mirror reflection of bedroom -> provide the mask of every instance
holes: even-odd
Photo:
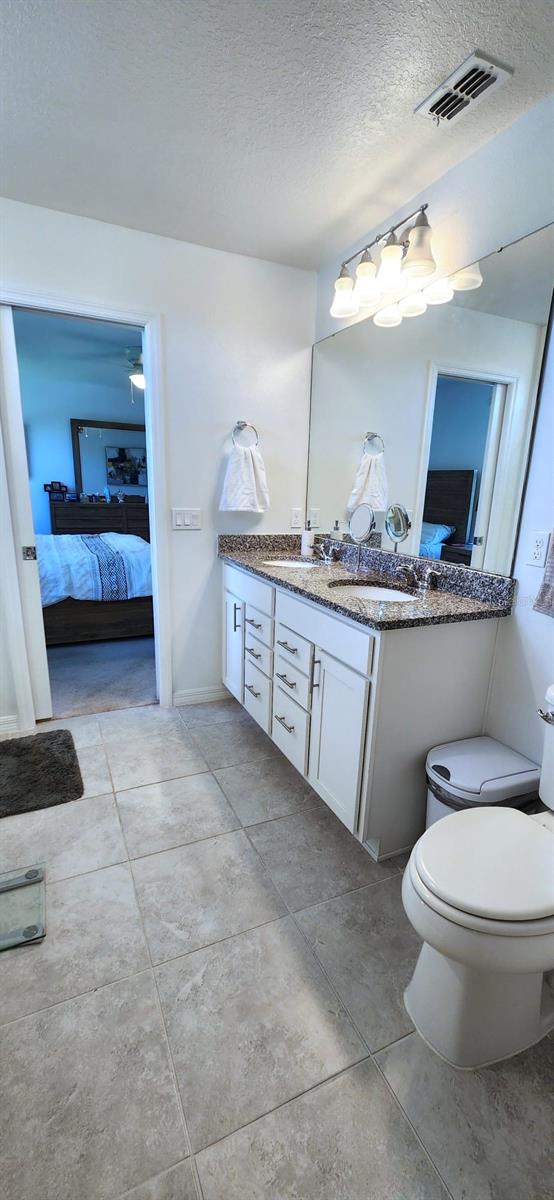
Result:
[[[142,329],[133,326],[14,308],[14,324],[31,499],[53,711],[56,718],[156,702],[144,385],[142,362]]]

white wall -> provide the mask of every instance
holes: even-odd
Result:
[[[554,619],[531,609],[542,579],[542,570],[527,563],[529,533],[538,530],[554,530],[554,480],[553,461],[554,439],[554,340],[551,336],[546,363],[515,562],[515,574],[518,581],[516,599],[512,616],[501,622],[495,657],[486,728],[487,732],[538,762],[541,758],[545,726],[536,715],[535,709],[542,704],[547,686],[554,681]]]
[[[360,324],[318,344],[314,351],[312,418],[310,445],[309,505],[321,508],[320,527],[328,530],[336,517],[345,528],[345,507],[360,457],[364,433],[369,430],[379,433],[384,440],[390,501],[403,504],[411,515],[416,501],[423,444],[431,364],[481,372],[485,378],[497,373],[518,378],[517,409],[524,413],[530,387],[535,385],[537,357],[542,338],[540,327],[453,305],[430,308],[422,318],[403,322],[401,327],[390,330],[377,327],[374,323]],[[408,553],[419,553],[419,529],[415,528],[401,549]]]
[[[433,230],[433,248],[441,273],[446,274],[475,261],[547,224],[553,219],[551,147],[554,116],[554,95],[541,102],[508,128],[412,199],[401,211],[389,214],[388,227],[425,202],[429,202],[429,216]],[[330,317],[329,310],[333,295],[333,283],[341,264],[336,259],[322,266],[318,276],[317,339],[364,318],[341,322]],[[381,232],[380,228],[370,230],[353,245],[344,247],[343,256],[347,257],[359,247]],[[449,130],[436,130],[436,137],[449,137]],[[409,170],[409,149],[407,145],[406,170]]]
[[[220,686],[220,593],[216,543],[217,531],[284,531],[290,526],[290,507],[303,505],[308,431],[310,349],[314,338],[315,276],[310,273],[18,203],[4,200],[0,204],[2,286],[9,292],[46,294],[55,301],[105,305],[114,311],[160,313],[162,322],[162,364],[167,405],[167,486],[169,506],[201,507],[203,515],[202,532],[170,534],[173,674],[175,693]],[[223,462],[229,446],[229,433],[237,417],[253,421],[259,430],[271,491],[271,510],[261,517],[220,515],[217,509]]]

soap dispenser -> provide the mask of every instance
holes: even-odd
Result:
[[[305,530],[301,533],[301,553],[302,557],[313,557],[313,550],[315,535],[311,528],[311,523],[308,519]]]

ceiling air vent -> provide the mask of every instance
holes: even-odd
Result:
[[[416,107],[415,112],[431,120],[438,126],[451,124],[470,108],[474,108],[483,97],[499,87],[513,74],[512,69],[497,63],[477,50],[467,58],[425,101]]]

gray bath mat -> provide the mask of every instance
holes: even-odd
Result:
[[[84,789],[72,735],[68,730],[56,730],[20,738],[9,739],[0,743],[0,818],[66,803],[81,798]]]

